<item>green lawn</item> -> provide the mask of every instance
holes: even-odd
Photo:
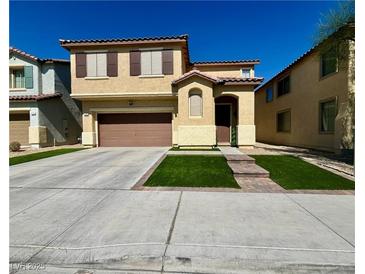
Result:
[[[83,148],[62,148],[64,149],[59,149],[48,151],[30,154],[28,155],[17,156],[9,158],[9,162],[10,166],[27,162],[41,159],[55,156],[78,151],[85,149]]]
[[[184,155],[180,156],[168,155],[161,163],[149,178],[144,186],[180,187],[212,187],[235,188],[240,188],[236,182],[228,165],[225,158],[221,156],[206,156],[196,155],[192,156]]]
[[[173,147],[169,150],[172,151],[220,151],[219,148],[216,147],[212,148],[185,148]]]
[[[344,178],[333,173],[318,167],[293,156],[281,155],[249,155],[256,159],[256,164],[257,164],[270,172],[271,179],[286,189],[317,189],[326,190],[324,189],[333,190],[350,190],[355,188],[355,183],[352,181]]]

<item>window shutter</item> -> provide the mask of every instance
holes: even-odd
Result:
[[[87,73],[86,66],[86,54],[84,53],[76,53],[76,78],[81,78],[86,77]]]
[[[107,76],[112,77],[117,77],[118,75],[118,53],[116,52],[108,52],[107,55]]]
[[[131,51],[130,54],[130,75],[133,76],[137,76],[141,74],[141,52],[139,51]]]
[[[25,88],[28,89],[32,89],[33,87],[33,67],[31,66],[25,66],[24,69]]]
[[[162,53],[162,71],[164,75],[172,75],[173,73],[173,50],[163,50]]]

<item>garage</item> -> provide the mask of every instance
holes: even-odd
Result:
[[[141,147],[164,146],[172,146],[172,127],[171,123],[172,117],[172,113],[124,113],[122,114],[98,114],[98,124],[99,146],[106,147]]]
[[[9,141],[11,142],[16,141],[20,143],[21,145],[26,146],[24,145],[29,145],[29,125],[30,127],[29,113],[13,113],[15,114],[10,114],[9,121]]]

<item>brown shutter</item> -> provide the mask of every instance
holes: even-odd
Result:
[[[165,75],[172,75],[173,73],[173,50],[163,50],[162,53],[162,73]]]
[[[141,55],[140,51],[131,51],[130,54],[130,75],[133,76],[137,76],[141,74]]]
[[[78,78],[82,78],[87,76],[86,59],[86,54],[84,53],[76,53],[76,77]]]
[[[107,76],[112,77],[117,77],[118,75],[118,53],[116,52],[108,52],[107,55]]]

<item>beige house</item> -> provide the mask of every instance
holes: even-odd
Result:
[[[189,58],[188,38],[185,34],[180,36],[128,39],[96,40],[60,40],[61,46],[70,51],[72,89],[72,98],[82,101],[83,118],[82,144],[89,146],[203,146],[227,145],[253,146],[255,142],[254,103],[254,89],[264,80],[254,76],[254,66],[260,62],[256,60],[210,62],[191,62]]]
[[[349,100],[349,96],[354,93],[354,80],[351,76],[349,68],[354,65],[353,44],[349,43],[346,50],[349,50],[349,60],[341,63],[333,52],[320,53],[318,46],[311,49],[280,72],[270,80],[256,90],[255,95],[255,118],[257,141],[273,144],[285,145],[317,149],[334,152],[339,152],[344,149],[353,149],[353,140],[345,141],[353,136],[354,127],[349,129],[345,126]]]

